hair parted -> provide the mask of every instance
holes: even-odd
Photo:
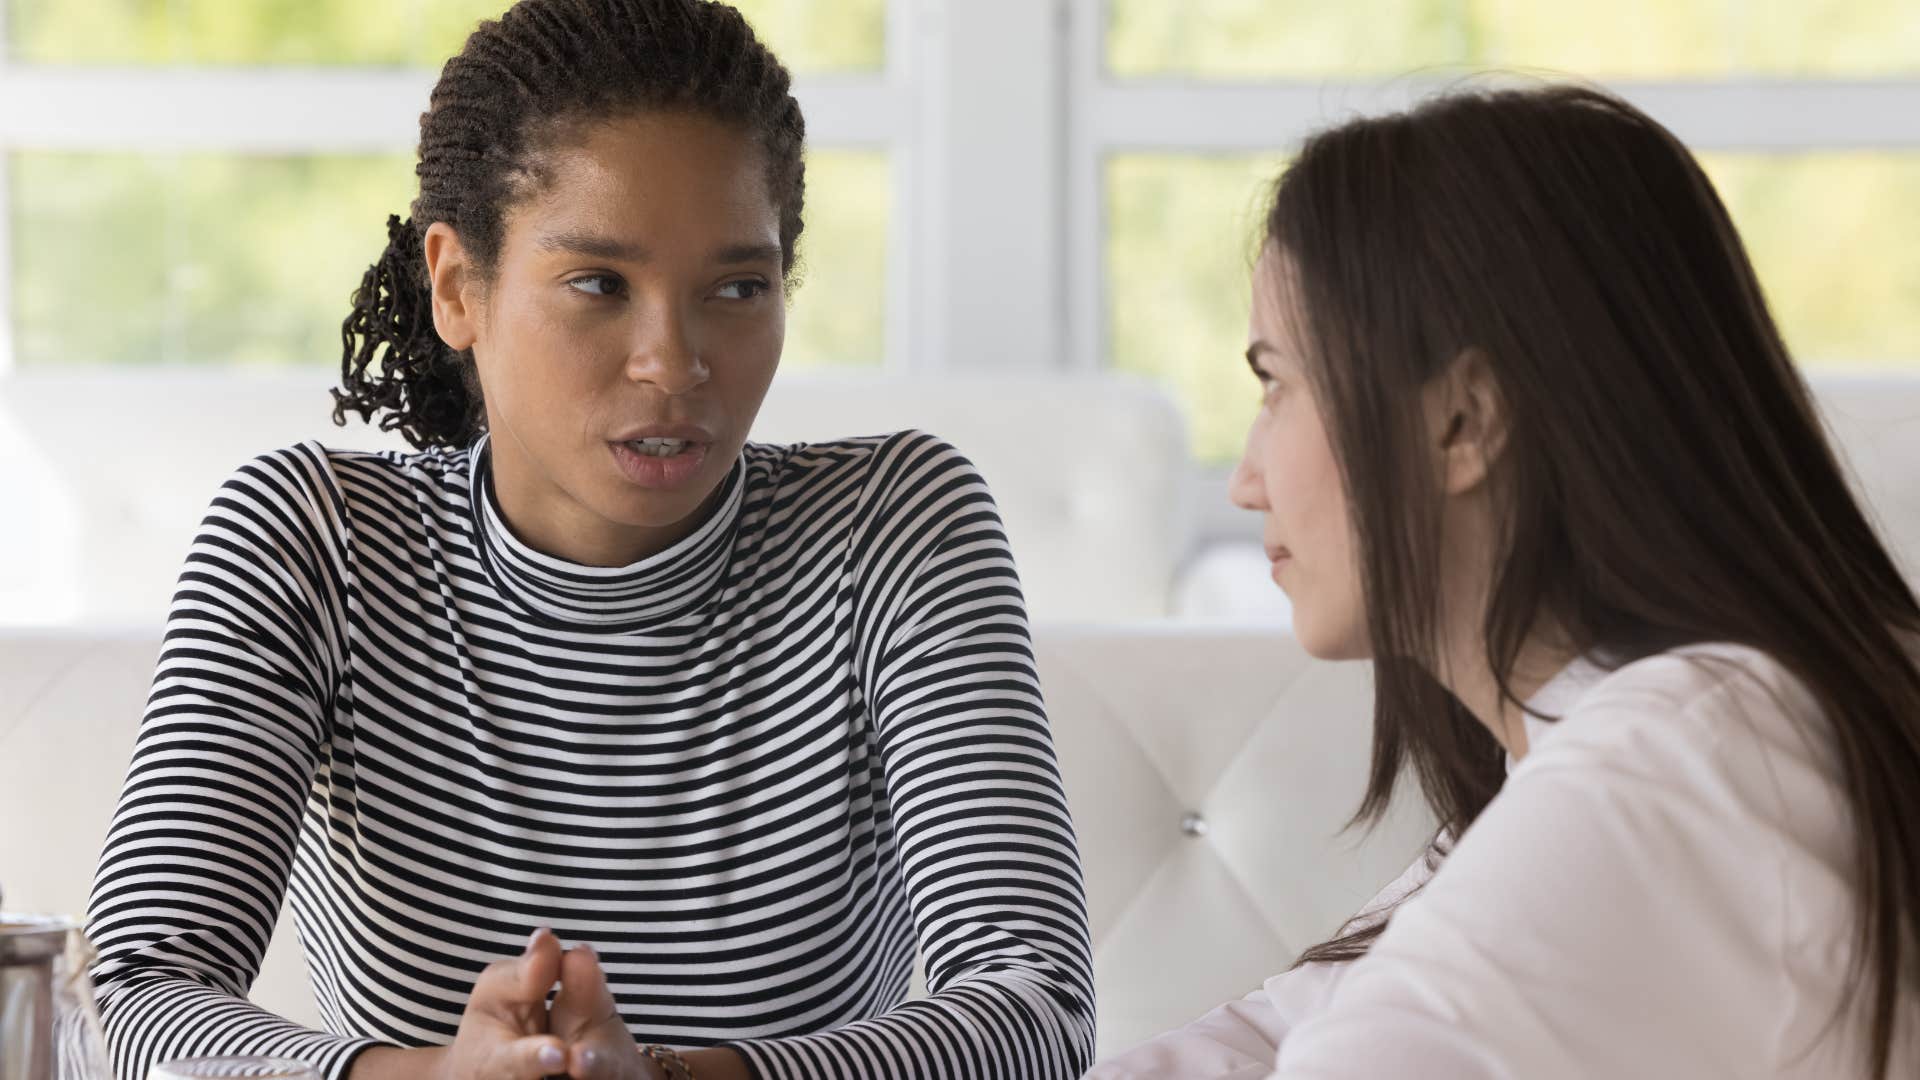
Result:
[[[1576,85],[1450,92],[1409,112],[1351,121],[1312,137],[1277,183],[1264,236],[1292,270],[1285,286],[1347,493],[1375,669],[1375,733],[1369,786],[1356,821],[1378,820],[1405,771],[1417,777],[1443,828],[1430,863],[1485,810],[1505,780],[1501,745],[1438,681],[1440,495],[1423,456],[1419,389],[1469,350],[1484,355],[1505,407],[1506,445],[1490,481],[1503,519],[1482,643],[1507,702],[1522,706],[1507,679],[1530,634],[1546,620],[1576,652],[1624,663],[1690,643],[1729,642],[1762,651],[1791,672],[1822,706],[1856,840],[1857,972],[1871,1022],[1867,1076],[1887,1075],[1902,980],[1920,978],[1920,679],[1920,603],[1855,498],[1725,207],[1690,152],[1661,125],[1618,97]],[[1349,960],[1366,952],[1388,918],[1373,914],[1302,954],[1300,962]]]
[[[539,157],[577,123],[646,108],[685,111],[739,127],[756,137],[765,154],[770,197],[778,212],[784,271],[793,270],[804,196],[804,122],[786,70],[735,8],[715,0],[519,0],[498,19],[481,23],[443,68],[421,120],[416,168],[420,188],[407,220],[388,217],[386,250],[364,275],[342,327],[343,353],[341,386],[332,391],[336,424],[351,410],[367,421],[378,411],[381,430],[399,430],[414,447],[467,446],[485,427],[484,409],[470,354],[447,347],[434,328],[421,238],[432,222],[448,222],[485,275],[496,268],[507,210],[543,181]]]

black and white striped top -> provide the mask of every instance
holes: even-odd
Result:
[[[643,1041],[737,1047],[762,1077],[1070,1078],[1091,1064],[1094,1007],[1089,938],[1075,844],[1038,688],[1021,593],[994,502],[972,464],[937,437],[910,432],[828,444],[746,447],[709,521],[670,550],[623,569],[586,568],[526,548],[504,526],[488,480],[486,447],[405,454],[347,453],[308,443],[251,461],[218,492],[181,574],[147,711],[95,885],[90,931],[102,955],[94,973],[120,1078],[138,1080],[154,1061],[209,1052],[269,1053],[309,1060],[339,1078],[362,1047],[450,1042],[474,979],[488,961],[517,953],[537,925],[597,948],[629,1028]],[[291,900],[327,1033],[309,1031],[245,1001],[285,896]],[[916,947],[925,964],[929,997],[907,1000]]]

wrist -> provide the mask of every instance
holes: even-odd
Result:
[[[743,1056],[731,1048],[714,1047],[686,1053],[684,1057],[696,1080],[752,1080],[752,1075]]]
[[[355,1056],[346,1080],[439,1080],[444,1065],[446,1049],[442,1047],[420,1048],[401,1048],[389,1046],[374,1046]]]

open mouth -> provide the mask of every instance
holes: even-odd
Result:
[[[693,444],[690,440],[669,438],[646,438],[644,439],[630,440],[620,444],[630,449],[635,453],[645,457],[668,458],[684,453]]]
[[[642,489],[676,489],[690,481],[704,462],[711,444],[686,438],[650,437],[608,442],[615,464],[628,481]]]

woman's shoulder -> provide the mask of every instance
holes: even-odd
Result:
[[[1642,750],[1647,739],[1678,744],[1717,743],[1737,731],[1763,730],[1768,733],[1800,729],[1821,718],[1821,708],[1806,684],[1775,656],[1758,649],[1729,642],[1691,644],[1637,659],[1608,669],[1580,660],[1571,678],[1581,683],[1565,711],[1549,727],[1549,743],[1605,742],[1611,737],[1633,739]]]
[[[868,504],[891,504],[902,492],[954,486],[975,490],[983,497],[987,495],[986,483],[969,457],[946,438],[920,429],[905,429],[888,433],[791,444],[749,443],[743,452],[748,469],[763,474],[774,486],[790,491],[845,491],[851,482]]]
[[[468,501],[469,450],[442,447],[413,451],[375,451],[332,447],[313,439],[259,453],[236,467],[216,492],[207,521],[242,541],[247,537],[279,547],[274,535],[290,531],[301,533],[317,549],[335,549],[352,545],[356,521],[419,519],[422,504],[444,504],[458,511]]]
[[[354,449],[330,446],[318,440],[308,440],[260,453],[236,467],[226,486],[266,486],[304,502],[335,503],[400,497],[411,488],[442,487],[451,482],[464,489],[470,466],[470,449],[439,447],[411,451]]]
[[[1672,803],[1689,820],[1712,818],[1722,827],[1760,828],[1796,846],[1825,850],[1840,842],[1836,828],[1844,821],[1841,768],[1823,709],[1807,685],[1777,658],[1761,650],[1728,643],[1705,643],[1676,648],[1594,674],[1575,702],[1552,723],[1528,725],[1533,744],[1510,778],[1520,784],[1555,773],[1578,771],[1580,787],[1641,802]]]
[[[851,462],[869,468],[904,457],[927,456],[965,460],[965,456],[953,443],[938,435],[916,427],[876,434],[791,443],[749,442],[744,450],[750,461],[777,463],[789,468],[806,469]]]

